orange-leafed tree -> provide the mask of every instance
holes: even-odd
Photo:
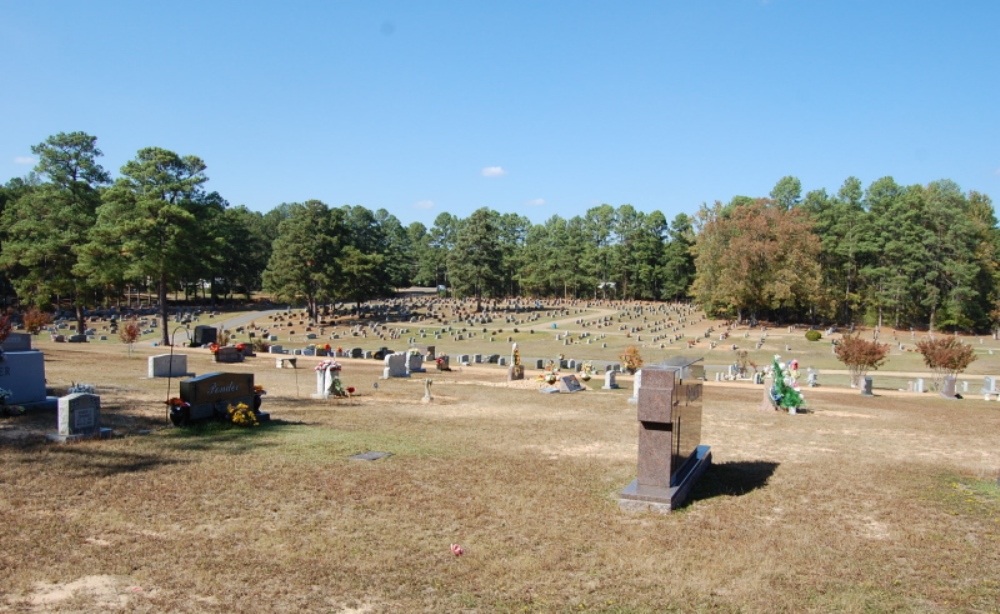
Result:
[[[852,387],[858,387],[869,370],[876,370],[885,363],[889,353],[889,345],[861,339],[859,335],[852,336],[846,335],[835,347],[836,356],[847,367],[850,377],[850,383]]]

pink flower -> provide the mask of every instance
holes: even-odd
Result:
[[[451,544],[450,548],[452,553],[456,556],[460,556],[464,554],[464,551],[460,545],[456,544]]]

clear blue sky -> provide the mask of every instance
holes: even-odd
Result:
[[[568,218],[602,203],[663,211],[668,218],[735,195],[766,196],[781,177],[794,174],[807,190],[824,188],[833,193],[853,174],[866,185],[888,174],[904,185],[946,178],[1000,200],[1000,1],[710,0],[635,2],[344,1],[340,2],[0,0],[0,182],[26,174],[34,165],[29,148],[55,133],[81,130],[98,137],[105,167],[114,173],[142,147],[155,146],[201,157],[208,164],[209,187],[234,204],[265,212],[280,203],[309,200],[387,209],[405,224],[418,220],[429,226],[441,211],[465,217],[481,206],[524,214],[539,223],[556,213]]]

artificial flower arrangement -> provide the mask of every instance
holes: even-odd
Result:
[[[324,371],[328,369],[333,371],[338,372],[342,370],[342,365],[335,360],[324,360],[315,366],[315,371]]]
[[[588,361],[581,365],[581,378],[585,381],[589,381],[592,377],[594,372],[594,368],[592,364]]]
[[[772,368],[774,381],[769,392],[773,404],[776,409],[783,409],[793,414],[799,408],[805,406],[805,401],[800,392],[796,379],[798,362],[794,361],[784,366],[780,361],[780,355],[775,355],[772,364]]]
[[[255,413],[244,403],[240,403],[234,406],[230,404],[227,409],[230,420],[235,425],[245,427],[259,426],[259,422]]]
[[[539,376],[539,379],[550,384],[555,383],[558,377],[559,369],[558,363],[552,360],[549,360],[545,367],[543,374]]]

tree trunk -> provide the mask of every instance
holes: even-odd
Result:
[[[74,301],[74,305],[77,322],[77,330],[78,334],[84,334],[86,329],[86,324],[84,314],[83,306],[79,301]]]
[[[167,302],[167,279],[165,273],[161,273],[158,283],[158,295],[160,303],[160,311],[162,330],[162,341],[164,346],[170,346],[168,309]]]

